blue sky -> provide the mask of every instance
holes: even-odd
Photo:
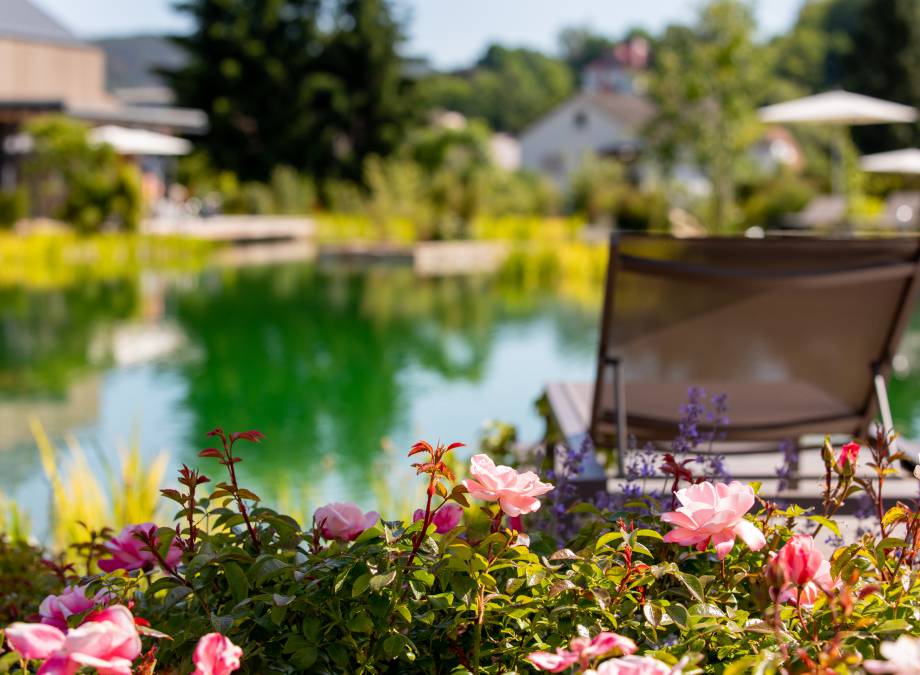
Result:
[[[691,19],[701,0],[398,0],[398,7],[409,15],[409,53],[429,57],[434,65],[444,67],[467,65],[477,57],[488,43],[495,42],[554,50],[559,29],[569,26],[588,26],[600,32],[616,35],[633,26],[641,26],[654,31],[673,21],[685,21]],[[92,36],[146,32],[181,31],[189,27],[183,17],[172,10],[173,0],[131,0],[115,3],[111,0],[33,0],[81,35]],[[784,31],[792,24],[802,0],[758,0],[757,9],[761,30],[768,35]]]

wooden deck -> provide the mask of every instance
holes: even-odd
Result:
[[[147,219],[142,224],[141,231],[145,234],[160,236],[184,236],[211,241],[237,244],[291,241],[312,238],[315,234],[315,224],[311,219],[304,217],[272,216],[243,216],[218,215],[207,218],[193,217]]]
[[[747,482],[756,480],[762,483],[761,494],[770,499],[779,498],[806,508],[820,506],[824,477],[824,466],[820,456],[821,437],[806,437],[800,452],[798,480],[780,493],[775,472],[782,462],[781,453],[773,446],[746,447],[742,455],[737,445],[724,444],[714,449],[727,451],[725,463],[728,473],[735,479]],[[546,395],[552,420],[569,446],[576,447],[585,442],[591,443],[587,433],[590,427],[593,384],[582,382],[555,382],[547,384]],[[583,493],[591,494],[603,489],[613,492],[618,490],[625,479],[617,476],[615,471],[606,470],[592,457],[579,481],[583,483]],[[884,494],[886,501],[912,500],[918,497],[918,481],[906,471],[901,476],[886,478]],[[915,456],[917,444],[909,441],[898,441],[907,446],[904,450]],[[867,477],[873,475],[863,461],[857,473]],[[852,511],[856,505],[855,498],[845,505],[846,511]]]

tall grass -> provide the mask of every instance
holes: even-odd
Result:
[[[117,454],[117,465],[105,464],[101,472],[94,470],[78,441],[71,436],[66,439],[67,450],[65,462],[58,461],[65,453],[55,448],[38,419],[33,417],[29,422],[39,451],[41,464],[51,487],[51,516],[49,526],[49,543],[57,550],[65,550],[69,545],[86,539],[86,528],[97,530],[107,527],[118,529],[128,524],[162,520],[160,490],[169,460],[168,453],[161,452],[151,460],[144,460],[136,441],[128,449],[120,448]]]

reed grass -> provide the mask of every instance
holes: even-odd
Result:
[[[149,460],[143,457],[136,441],[127,448],[118,448],[116,464],[104,462],[101,472],[94,469],[77,439],[71,436],[66,439],[66,459],[61,461],[65,453],[54,446],[38,419],[33,417],[29,422],[38,448],[41,465],[51,487],[51,514],[49,526],[49,543],[57,550],[64,550],[74,543],[86,540],[87,528],[98,531],[105,527],[120,529],[126,525],[149,521],[162,522],[160,491],[169,461],[168,453],[161,452]]]

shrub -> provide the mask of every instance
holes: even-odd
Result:
[[[135,166],[121,162],[109,145],[93,145],[88,140],[85,126],[62,117],[50,116],[30,122],[27,129],[34,142],[33,150],[24,164],[24,173],[32,191],[32,205],[39,215],[50,215],[72,225],[81,232],[95,232],[105,224],[117,224],[129,231],[137,230],[143,206],[139,172]]]
[[[0,191],[0,228],[10,228],[28,215],[28,194],[24,189],[20,188],[12,191]]]
[[[693,475],[691,457],[665,455],[660,469],[670,478],[666,490],[628,492],[624,498],[595,505],[575,500],[566,469],[549,485],[530,472],[494,464],[485,453],[472,457],[469,479],[457,481],[447,459],[459,447],[418,443],[408,452],[428,489],[412,523],[387,520],[350,504],[331,504],[318,509],[309,527],[263,506],[258,496],[238,484],[235,467],[248,454],[242,446],[264,439],[255,431],[228,434],[215,428],[201,457],[219,464],[225,477],[213,480],[183,465],[177,488],[162,491],[178,508],[173,527],[138,525],[105,542],[97,538],[82,544],[81,571],[58,567],[55,578],[15,599],[16,612],[6,618],[27,617],[51,585],[66,595],[46,601],[41,613],[59,658],[83,658],[68,645],[132,608],[146,645],[131,650],[137,672],[190,672],[194,660],[225,655],[230,673],[239,659],[242,672],[379,673],[526,673],[536,669],[555,672],[740,673],[849,672],[891,667],[874,661],[896,658],[920,632],[920,580],[916,573],[920,512],[904,503],[884,511],[881,485],[901,458],[884,435],[836,450],[826,441],[824,506],[817,514],[757,497],[756,487]],[[819,533],[838,534],[834,517],[845,500],[861,490],[874,506],[878,529],[824,556],[814,542]],[[37,570],[42,566],[34,549],[0,547],[0,570]],[[8,644],[23,650],[23,637],[40,630],[21,623],[8,628]],[[875,468],[876,480],[855,476],[857,461]],[[507,432],[489,439],[491,447],[504,448]],[[907,641],[896,648],[886,643],[898,636]],[[564,519],[570,527],[553,527],[552,519]]]

